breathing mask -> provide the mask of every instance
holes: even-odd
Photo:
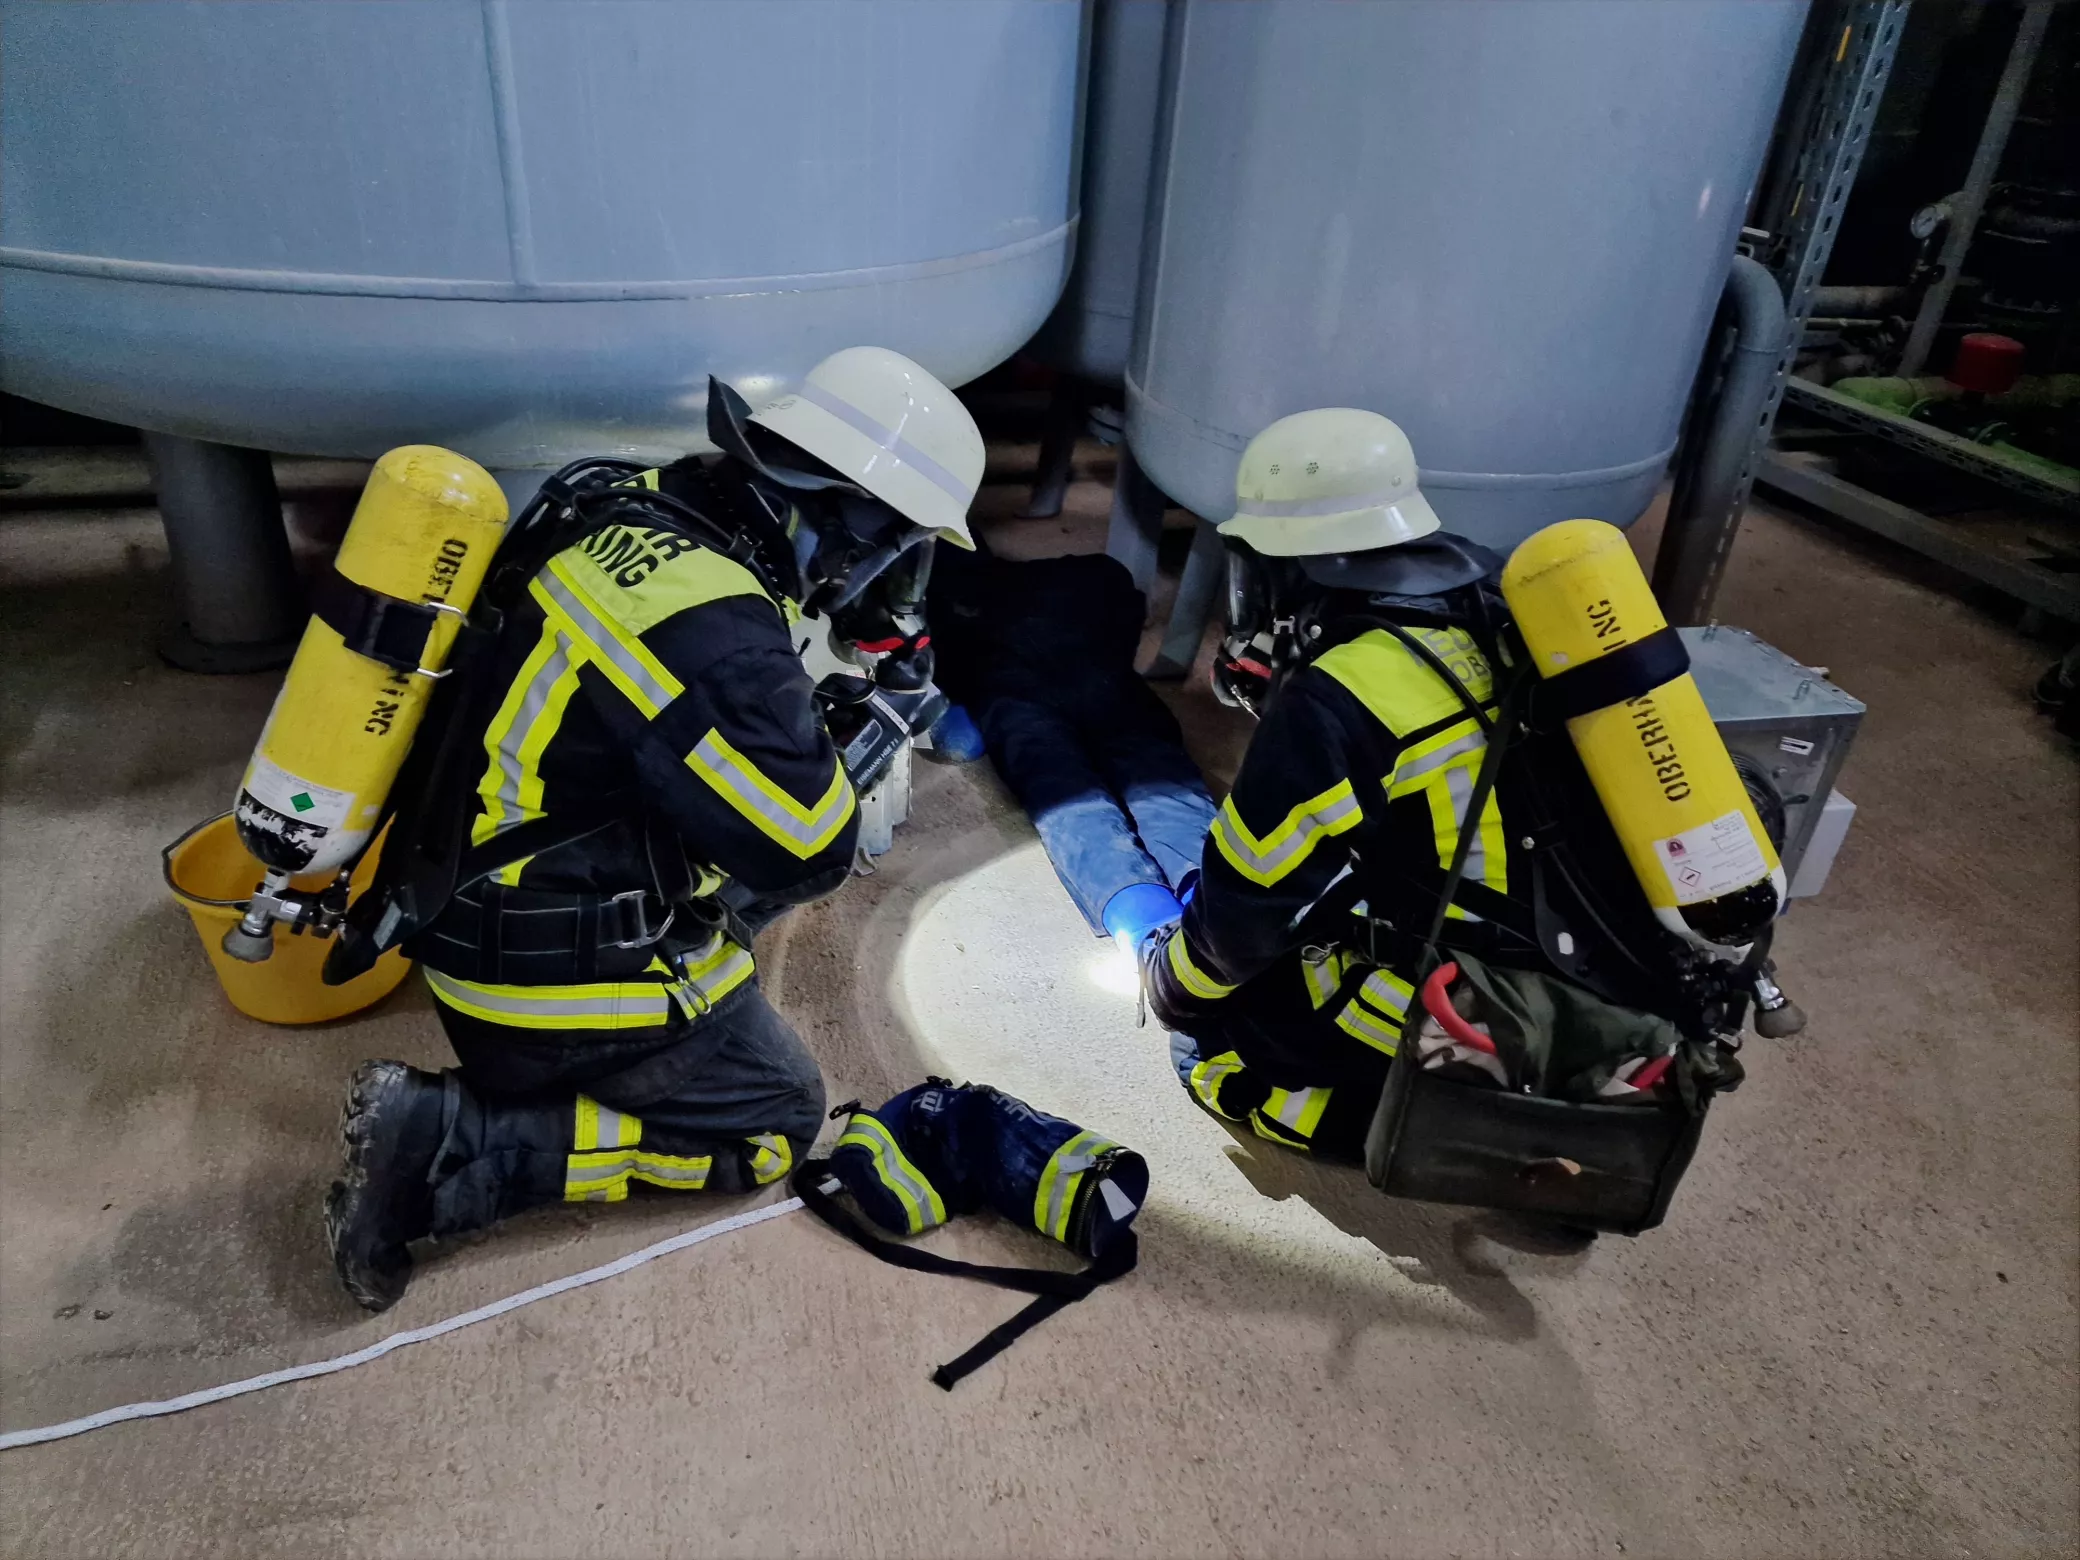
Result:
[[[1318,633],[1319,590],[1312,587],[1294,559],[1259,555],[1243,543],[1227,543],[1226,629],[1212,668],[1212,688],[1220,702],[1260,717],[1287,676],[1306,659],[1309,630]]]
[[[730,386],[711,378],[707,421],[710,439],[743,469],[754,499],[788,535],[802,578],[802,611],[828,619],[835,638],[858,653],[878,657],[874,677],[885,688],[913,689],[929,685],[933,668],[923,608],[935,535],[812,454],[752,420],[748,404]]]
[[[1497,576],[1503,560],[1488,548],[1449,533],[1438,532],[1413,541],[1351,553],[1266,557],[1244,542],[1227,538],[1227,629],[1213,667],[1213,689],[1220,701],[1260,716],[1285,680],[1335,638],[1335,620],[1368,607],[1452,615],[1446,597]]]

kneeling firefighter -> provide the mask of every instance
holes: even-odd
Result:
[[[932,374],[890,350],[854,347],[822,361],[798,391],[757,411],[711,380],[707,431],[723,454],[651,470],[606,460],[565,467],[509,530],[393,799],[397,810],[375,887],[354,906],[327,977],[346,976],[398,942],[421,960],[459,1066],[438,1075],[379,1060],[353,1074],[342,1123],[344,1170],[326,1202],[327,1237],[344,1287],[371,1311],[393,1304],[410,1279],[409,1240],[471,1231],[546,1201],[622,1201],[633,1185],[737,1192],[783,1179],[817,1134],[825,1103],[818,1065],[758,989],[751,937],[782,910],[837,888],[854,860],[859,803],[896,746],[942,712],[920,607],[934,538],[972,547],[965,515],[983,470],[983,442],[968,411]],[[829,618],[833,645],[872,674],[811,685],[791,638],[803,613]]]
[[[1525,543],[1508,569],[1491,550],[1446,533],[1419,489],[1414,454],[1398,426],[1371,411],[1323,408],[1274,422],[1241,455],[1236,515],[1220,527],[1230,546],[1229,632],[1215,666],[1216,692],[1262,718],[1231,792],[1214,821],[1183,919],[1141,945],[1145,1000],[1169,1030],[1179,1077],[1204,1107],[1286,1147],[1358,1159],[1432,948],[1557,977],[1609,1001],[1661,1016],[1700,1041],[1738,1031],[1784,883],[1749,796],[1727,767],[1731,797],[1671,762],[1661,745],[1680,715],[1731,766],[1619,531],[1595,521],[1566,522]],[[1661,781],[1653,807],[1702,808],[1726,843],[1692,891],[1674,882],[1717,847],[1658,816],[1614,827],[1604,750],[1615,729],[1584,731],[1612,715],[1630,752],[1609,751]],[[1521,690],[1536,717],[1502,724],[1503,705]],[[1630,611],[1633,647],[1605,662],[1601,651],[1628,643],[1611,602]],[[1564,640],[1576,615],[1592,648]]]

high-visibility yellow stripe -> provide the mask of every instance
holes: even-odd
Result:
[[[564,574],[627,637],[638,637],[663,621],[690,608],[728,597],[750,596],[772,602],[754,574],[748,568],[677,533],[644,525],[607,525],[557,557]]]
[[[1167,944],[1166,957],[1169,967],[1188,992],[1203,1000],[1217,1000],[1230,994],[1238,988],[1234,985],[1221,982],[1206,974],[1190,955],[1182,928],[1172,932]]]
[[[939,1192],[908,1158],[885,1125],[876,1118],[863,1113],[853,1116],[837,1146],[862,1148],[869,1154],[877,1179],[894,1195],[905,1211],[907,1232],[913,1235],[946,1222],[947,1212]]]
[[[1212,1058],[1203,1059],[1194,1065],[1190,1072],[1189,1083],[1194,1094],[1208,1109],[1231,1120],[1242,1119],[1221,1107],[1219,1096],[1220,1088],[1226,1078],[1243,1070],[1243,1064],[1238,1053],[1231,1051]]]
[[[602,1105],[582,1093],[576,1099],[573,1149],[580,1152],[634,1146],[641,1140],[641,1119]]]
[[[1302,959],[1302,975],[1313,1009],[1320,1010],[1333,997],[1340,986],[1353,957],[1348,950],[1334,949],[1321,959]]]
[[[766,1185],[785,1177],[793,1167],[793,1161],[790,1141],[785,1135],[772,1133],[756,1135],[747,1140],[752,1147],[750,1158],[750,1168],[755,1184]]]
[[[634,1155],[626,1151],[612,1150],[603,1152],[573,1153],[568,1156],[563,1196],[566,1201],[588,1201],[617,1202],[627,1198],[629,1177],[634,1165]]]
[[[1295,1090],[1271,1089],[1261,1114],[1303,1138],[1311,1139],[1316,1131],[1333,1091],[1326,1087],[1309,1087]]]
[[[1434,842],[1440,866],[1448,869],[1457,849],[1459,834],[1486,751],[1486,740],[1471,716],[1404,749],[1386,783],[1390,800],[1421,793],[1430,809]],[[1483,808],[1475,843],[1469,854],[1465,877],[1507,893],[1507,839],[1497,798],[1492,790]],[[1453,905],[1450,913],[1463,920],[1467,913]]]
[[[663,1025],[669,1017],[668,987],[660,981],[604,982],[549,986],[520,986],[466,981],[428,967],[425,978],[438,999],[457,1010],[492,1023],[532,1029],[630,1029]]]
[[[632,1179],[670,1190],[703,1190],[712,1171],[712,1156],[674,1156],[639,1150],[633,1156],[629,1174]]]
[[[579,664],[555,621],[546,619],[540,637],[508,689],[484,736],[488,764],[478,786],[483,808],[472,824],[472,844],[482,844],[505,830],[543,815],[540,758],[559,729],[577,685]],[[498,882],[515,884],[530,857],[504,866],[493,875]]]
[[[1377,628],[1329,649],[1312,663],[1344,686],[1397,736],[1404,736],[1464,711],[1461,697],[1391,634]],[[1486,703],[1494,694],[1493,674],[1474,640],[1465,630],[1413,627],[1404,630],[1439,657],[1473,697]]]
[[[1311,1152],[1311,1145],[1308,1140],[1266,1116],[1262,1109],[1251,1110],[1249,1122],[1256,1135],[1274,1143],[1303,1152]]]
[[[1273,886],[1304,862],[1321,839],[1346,832],[1362,821],[1362,813],[1349,779],[1344,779],[1320,794],[1295,806],[1277,826],[1260,839],[1252,834],[1237,812],[1232,795],[1224,802],[1212,825],[1211,836],[1223,857],[1245,878],[1262,886]]]
[[[1091,1131],[1081,1131],[1061,1145],[1050,1158],[1037,1184],[1034,1206],[1035,1228],[1059,1241],[1067,1241],[1077,1191],[1086,1173],[1105,1154],[1117,1149],[1118,1145]]]
[[[609,611],[587,593],[564,555],[555,559],[531,582],[528,590],[547,615],[573,642],[585,661],[596,666],[647,720],[656,718],[683,690],[683,685],[641,642],[639,636],[616,626]]]
[[[805,807],[772,781],[722,736],[719,730],[709,730],[685,761],[732,808],[787,851],[805,860],[827,847],[839,834],[857,806],[856,798],[842,765],[834,761],[832,780],[820,799]]]
[[[1336,1023],[1344,1032],[1391,1057],[1397,1053],[1400,1023],[1382,1019],[1357,998],[1353,998],[1338,1015]]]

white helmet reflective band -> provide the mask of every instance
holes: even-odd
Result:
[[[1238,499],[1234,514],[1276,518],[1316,517],[1390,505],[1408,496],[1398,489],[1383,489],[1371,493],[1354,495],[1334,495],[1308,500]]]
[[[812,368],[799,390],[753,413],[750,420],[772,431],[885,502],[909,520],[963,547],[973,548],[966,514],[983,477],[985,447],[971,415],[950,389],[914,361],[883,347],[854,347],[832,354]]]
[[[1237,466],[1235,514],[1218,528],[1264,555],[1301,557],[1364,552],[1415,540],[1439,530],[1442,524],[1420,491],[1414,453],[1400,427],[1378,413],[1356,408],[1322,408],[1278,419],[1249,442]]]
[[[806,383],[799,393],[802,398],[841,419],[905,463],[915,468],[965,508],[974,501],[975,489],[962,481],[894,430],[877,422],[865,413],[811,383]]]

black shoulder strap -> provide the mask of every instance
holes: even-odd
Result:
[[[880,1260],[911,1271],[964,1278],[1034,1295],[1034,1300],[955,1359],[937,1368],[930,1379],[943,1390],[951,1390],[959,1381],[1002,1352],[1046,1318],[1134,1269],[1138,1259],[1138,1242],[1133,1230],[1122,1231],[1098,1260],[1080,1272],[989,1266],[947,1258],[880,1237],[832,1195],[838,1186],[826,1159],[805,1160],[792,1176],[792,1191],[826,1224]]]
[[[409,673],[421,669],[434,623],[445,609],[426,602],[412,602],[371,589],[343,576],[334,565],[328,565],[313,584],[310,605],[313,614],[341,635],[345,648],[397,671]]]
[[[1691,664],[1687,649],[1675,628],[1666,626],[1654,633],[1544,678],[1535,693],[1540,721],[1559,723],[1640,695],[1686,674]]]

